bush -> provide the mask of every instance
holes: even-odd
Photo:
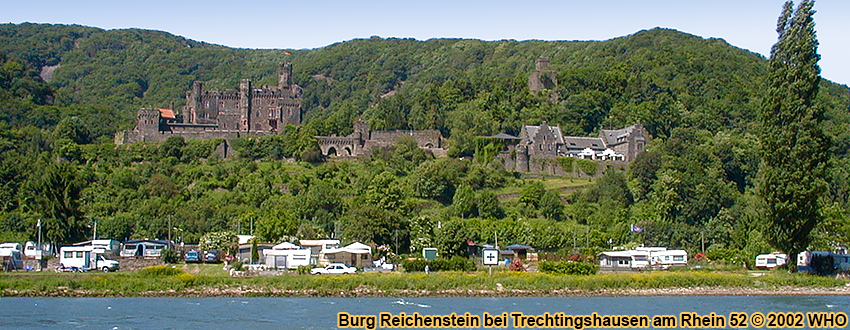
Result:
[[[178,252],[172,249],[163,249],[161,253],[162,258],[164,263],[172,264],[176,263],[180,261],[180,256]]]
[[[229,264],[231,269],[237,271],[238,271],[242,270],[243,266],[243,262],[239,261],[234,261]]]
[[[556,262],[546,261],[541,261],[539,265],[539,271],[550,274],[573,275],[592,275],[597,273],[598,269],[597,265],[588,263],[567,261]]]
[[[311,269],[312,269],[312,266],[308,265],[301,265],[303,266],[298,266],[297,270],[296,270],[298,274],[302,275],[307,274],[309,274]]]
[[[430,271],[474,271],[476,268],[473,260],[462,257],[456,256],[449,259],[438,259],[429,261],[424,259],[405,260],[401,263],[406,272],[424,271],[426,265],[429,267]]]

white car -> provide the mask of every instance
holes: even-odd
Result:
[[[311,269],[310,273],[314,275],[317,274],[353,274],[357,271],[357,267],[351,267],[343,263],[332,263],[324,267],[315,268]]]

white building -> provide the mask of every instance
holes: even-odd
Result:
[[[263,249],[263,255],[265,259],[265,265],[270,268],[276,268],[295,269],[301,266],[305,266],[310,264],[311,254],[311,249],[303,248],[289,242],[285,242],[274,246],[270,249]]]
[[[601,270],[630,270],[652,268],[657,268],[666,269],[672,266],[682,266],[687,265],[687,252],[683,250],[669,250],[665,247],[639,247],[632,250],[618,251],[609,251],[598,254]]]

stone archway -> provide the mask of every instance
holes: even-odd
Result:
[[[329,147],[327,151],[326,155],[330,157],[336,157],[337,155],[337,151],[335,147]]]

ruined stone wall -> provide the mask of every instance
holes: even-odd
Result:
[[[145,134],[135,131],[123,131],[123,139],[118,140],[122,134],[116,135],[116,144],[143,142],[162,142],[173,136],[181,136],[187,139],[230,139],[237,138],[243,135],[243,133],[238,131],[225,131],[214,130],[210,131],[184,131],[172,132],[166,131],[150,134]]]
[[[442,147],[442,136],[438,130],[396,130],[392,131],[371,131],[369,143],[370,142],[374,145],[380,145],[395,144],[401,137],[410,137],[414,139],[419,147],[426,148],[438,148]]]

